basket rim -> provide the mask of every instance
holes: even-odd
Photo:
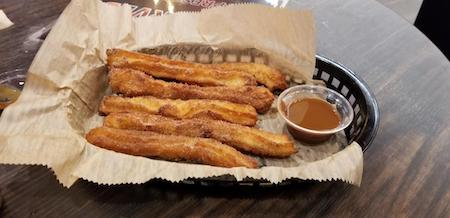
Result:
[[[367,116],[368,123],[364,127],[365,130],[368,127],[372,126],[371,130],[365,134],[359,135],[362,136],[367,135],[367,138],[363,138],[359,137],[355,139],[360,145],[363,149],[363,153],[369,148],[372,143],[378,132],[380,119],[380,112],[376,98],[372,91],[370,89],[367,83],[359,76],[353,71],[343,65],[339,62],[332,59],[326,57],[320,54],[315,54],[316,59],[326,63],[334,66],[338,68],[353,80],[359,88],[362,93],[363,94],[369,116]],[[361,142],[360,140],[365,140],[365,142]]]

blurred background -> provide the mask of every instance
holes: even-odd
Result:
[[[450,60],[450,0],[379,0],[377,1],[389,8],[404,18],[409,22],[413,24],[431,40],[442,52]]]

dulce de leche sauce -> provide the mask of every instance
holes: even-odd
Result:
[[[20,94],[20,90],[16,88],[9,86],[0,84],[0,110],[2,110],[7,106],[12,103],[18,98]]]
[[[288,119],[294,123],[302,127],[313,130],[326,130],[333,129],[339,126],[340,120],[339,116],[331,104],[323,100],[315,98],[304,98],[295,101],[289,104],[287,108],[286,114]]]

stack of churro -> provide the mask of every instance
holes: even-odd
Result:
[[[243,153],[281,158],[287,157],[296,152],[293,142],[284,134],[276,134],[254,128],[257,121],[257,113],[264,113],[269,110],[274,100],[273,91],[288,88],[284,76],[277,70],[262,64],[243,63],[203,64],[168,59],[158,56],[116,49],[108,49],[109,84],[116,95],[103,97],[99,111],[106,116],[103,126],[92,130],[86,135],[86,139],[94,145],[111,150],[132,155],[151,157],[174,161],[186,161],[224,167],[242,167],[255,168],[259,165],[257,161]]]

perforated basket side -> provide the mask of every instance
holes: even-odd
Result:
[[[379,123],[379,109],[375,97],[369,89],[366,83],[350,70],[335,62],[318,55],[316,57],[316,69],[312,78],[323,80],[328,88],[330,88],[342,94],[352,105],[354,112],[354,118],[350,126],[344,130],[347,138],[350,143],[354,141],[358,142],[364,151],[367,149],[376,135]]]

